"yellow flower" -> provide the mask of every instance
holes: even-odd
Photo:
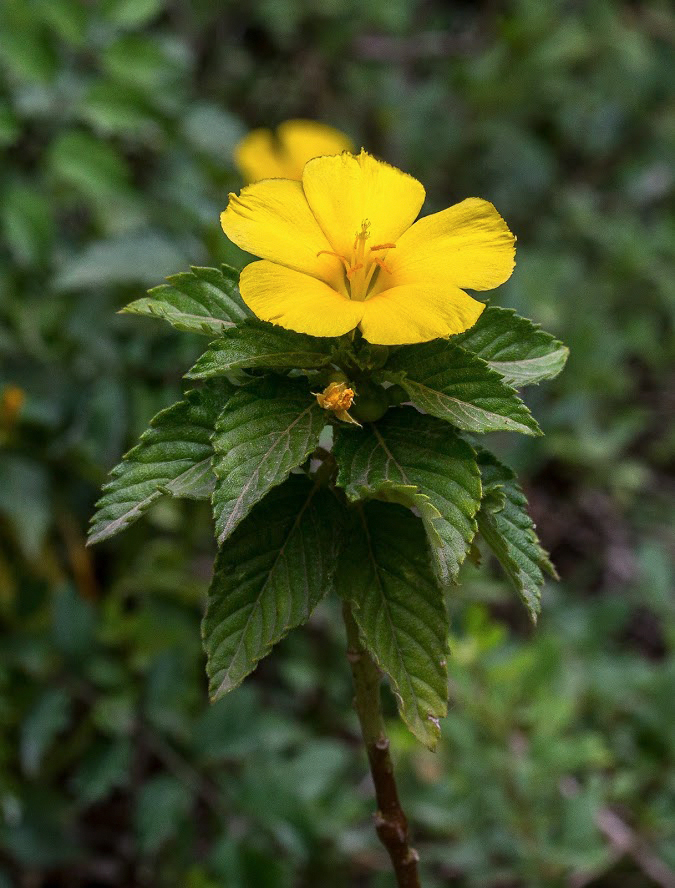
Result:
[[[244,301],[258,317],[286,328],[318,336],[340,336],[358,327],[370,343],[393,345],[422,342],[462,332],[473,325],[485,307],[461,289],[490,290],[510,278],[514,265],[514,236],[491,203],[474,197],[415,222],[426,195],[423,187],[416,179],[362,151],[359,155],[346,154],[318,157],[306,163],[301,182],[273,178],[245,187],[239,196],[232,194],[220,220],[225,234],[241,248],[262,258],[243,269],[239,285]]]
[[[267,129],[255,129],[239,142],[235,150],[235,164],[248,183],[268,178],[280,178],[301,180],[304,166],[308,160],[321,155],[333,155],[345,150],[352,150],[353,145],[347,136],[332,127],[309,120],[288,120],[280,125],[275,133]]]

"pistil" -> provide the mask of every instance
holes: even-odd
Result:
[[[350,259],[336,252],[324,250],[319,252],[317,256],[324,254],[335,256],[344,265],[347,282],[347,287],[350,298],[356,301],[364,301],[367,297],[375,275],[380,268],[389,273],[389,269],[382,258],[372,255],[374,252],[385,251],[395,248],[395,243],[385,243],[374,245],[366,251],[366,242],[370,236],[370,222],[366,218],[362,223],[360,231],[356,234]]]

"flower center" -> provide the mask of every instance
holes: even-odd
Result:
[[[320,251],[317,256],[324,254],[335,256],[344,265],[347,292],[352,300],[363,301],[367,298],[379,268],[389,271],[382,257],[372,254],[387,251],[396,247],[394,243],[379,244],[368,247],[366,243],[370,237],[370,221],[366,219],[362,221],[361,229],[356,234],[351,254],[347,256],[330,251]]]

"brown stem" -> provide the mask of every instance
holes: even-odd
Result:
[[[378,837],[389,853],[396,877],[398,888],[420,888],[417,863],[419,858],[417,852],[409,844],[408,823],[399,799],[381,707],[380,690],[380,673],[372,659],[361,643],[358,630],[349,605],[345,602],[343,610],[348,646],[347,654],[351,667],[355,693],[354,706],[358,716],[374,783],[378,808],[375,817],[375,825]]]

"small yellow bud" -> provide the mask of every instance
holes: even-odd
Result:
[[[318,403],[322,408],[333,411],[344,410],[348,410],[351,406],[353,402],[355,393],[353,389],[349,388],[344,382],[331,382],[324,390],[323,392],[316,395]]]
[[[324,409],[332,411],[338,419],[350,423],[359,425],[347,412],[352,405],[355,395],[355,391],[344,382],[331,382],[322,392],[316,394],[318,404]]]

